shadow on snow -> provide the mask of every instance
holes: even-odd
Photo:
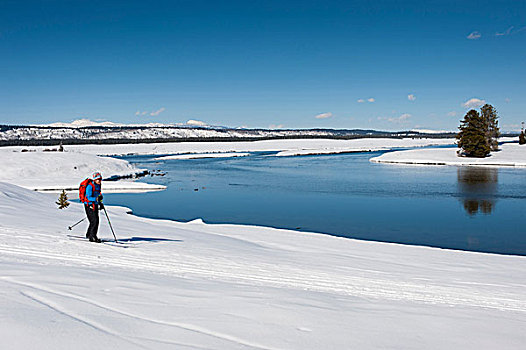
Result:
[[[145,237],[133,237],[129,238],[118,238],[118,241],[121,242],[125,243],[130,242],[167,242],[165,241],[172,242],[182,242],[182,240],[172,239],[159,238]]]

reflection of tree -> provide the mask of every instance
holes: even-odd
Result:
[[[473,215],[480,211],[482,213],[487,214],[491,213],[495,204],[495,196],[497,192],[498,176],[498,168],[470,167],[462,166],[464,167],[458,167],[457,173],[459,193],[464,203],[464,208],[469,215]]]

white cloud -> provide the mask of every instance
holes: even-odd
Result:
[[[186,122],[186,125],[199,126],[207,126],[207,123],[206,123],[202,121],[194,120],[191,119]]]
[[[485,104],[486,102],[487,101],[483,100],[477,98],[473,98],[463,103],[462,106],[466,108],[476,108],[481,106]]]
[[[457,113],[456,111],[451,111],[447,113],[447,116],[454,117],[458,114]]]
[[[467,36],[467,39],[474,40],[478,39],[482,36],[480,32],[476,31],[475,31],[471,33]]]
[[[269,129],[280,129],[284,127],[284,125],[282,124],[274,125],[276,124],[271,124],[270,126],[269,124]]]
[[[505,102],[508,103],[512,102],[511,101],[511,99],[509,98],[505,98]]]
[[[149,112],[151,111],[143,111],[137,110],[135,114],[137,116],[144,116],[148,115],[153,116],[157,116],[166,110],[164,109],[166,108],[162,107],[161,108],[155,111]]]
[[[494,35],[499,36],[505,36],[510,35],[514,27],[515,26],[513,26],[509,27],[505,32],[498,32]]]
[[[329,112],[327,113],[323,113],[315,116],[316,119],[324,119],[332,117],[333,115],[333,114]]]
[[[366,100],[371,103],[375,102],[375,99],[374,98],[370,98]]]
[[[416,100],[416,96],[413,94],[409,94],[407,97],[409,101],[414,101]]]
[[[358,99],[357,102],[359,103],[363,103],[366,101],[363,99]]]
[[[497,32],[496,31],[495,36],[505,36],[514,35],[525,30],[526,30],[526,26],[521,27],[521,28],[513,30],[516,27],[512,26],[505,31],[503,32]]]
[[[412,116],[411,114],[405,113],[401,115],[398,119],[398,120],[402,122],[407,120],[411,118]]]
[[[376,119],[381,120],[386,120],[391,123],[401,124],[407,122],[412,116],[412,115],[408,113],[404,113],[398,117],[379,117]]]
[[[157,116],[161,113],[165,111],[165,109],[166,108],[162,107],[161,108],[157,110],[150,113],[150,116]]]

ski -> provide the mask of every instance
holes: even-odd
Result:
[[[125,248],[131,247],[132,245],[125,243],[112,240],[105,239],[101,239],[101,244],[103,244]],[[84,236],[71,235],[67,235],[67,237],[71,240],[85,241],[86,242],[92,243],[94,242],[89,242],[89,240]]]

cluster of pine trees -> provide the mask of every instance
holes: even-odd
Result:
[[[479,112],[473,109],[467,112],[463,119],[459,128],[460,131],[457,135],[459,151],[459,156],[474,157],[482,158],[488,156],[490,152],[498,150],[498,138],[500,135],[498,124],[498,115],[496,109],[491,105],[485,104]]]

